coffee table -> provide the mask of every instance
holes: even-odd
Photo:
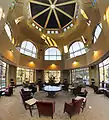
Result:
[[[52,97],[56,95],[56,92],[58,92],[62,90],[62,87],[60,86],[54,86],[48,85],[46,86],[42,89],[46,92],[48,92],[48,97]]]

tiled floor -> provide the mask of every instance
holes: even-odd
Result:
[[[11,97],[5,97],[5,96],[0,98],[0,120],[53,120],[51,119],[53,118],[49,117],[42,116],[39,118],[37,109],[36,108],[33,112],[33,117],[31,117],[29,111],[24,109],[24,107],[22,103],[22,101],[20,97],[19,92],[20,88],[16,88],[13,96]],[[98,95],[94,94],[92,89],[91,88],[87,88],[88,92],[87,104],[85,109],[83,113],[81,113],[78,115],[72,116],[71,120],[109,120],[109,98],[108,98],[103,95]],[[43,92],[39,92],[35,94],[35,98],[37,99],[50,101],[55,100],[56,103],[55,108],[54,120],[70,120],[69,115],[68,117],[67,113],[63,113],[64,102],[67,101],[71,101],[72,97],[71,93],[63,92],[64,91],[57,93],[56,97],[52,98],[48,98],[47,95],[47,93]]]

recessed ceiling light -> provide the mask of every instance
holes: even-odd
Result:
[[[42,31],[41,27],[40,29],[39,27],[39,31]]]
[[[32,26],[35,27],[35,25],[36,24],[32,23]]]
[[[50,34],[50,31],[48,29],[47,33]]]

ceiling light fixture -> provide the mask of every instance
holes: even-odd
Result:
[[[0,6],[0,20],[3,18],[5,18],[5,15],[2,8]]]
[[[83,35],[81,37],[84,43],[86,43],[86,41]]]
[[[68,53],[68,48],[66,44],[64,47],[64,53]]]
[[[80,9],[80,11],[82,15],[85,19],[88,19],[88,17],[85,12],[84,10]]]
[[[52,3],[51,8],[54,9],[55,7],[54,3],[53,5]]]

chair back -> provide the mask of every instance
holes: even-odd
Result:
[[[39,116],[42,115],[49,116],[53,117],[53,113],[55,112],[55,102],[50,102],[42,101],[38,101],[36,102],[39,114]]]
[[[81,100],[75,100],[74,103],[75,113],[78,113],[79,115],[81,107],[84,99],[79,99]]]
[[[86,97],[88,93],[88,92],[85,88],[84,93],[84,97]]]
[[[13,95],[13,87],[11,85],[8,89],[10,95]]]
[[[93,86],[94,93],[98,93],[98,86]]]

